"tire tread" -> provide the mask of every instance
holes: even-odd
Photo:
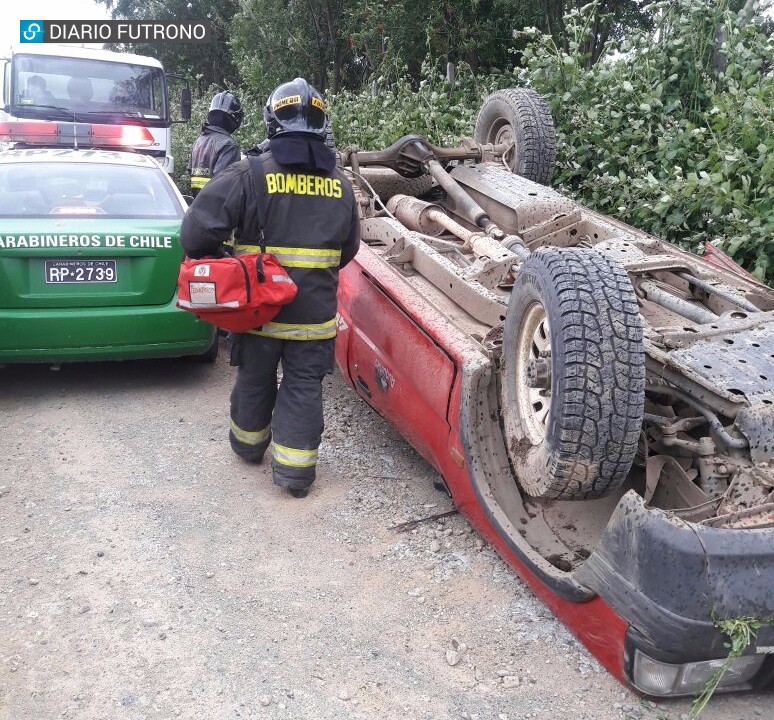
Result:
[[[551,333],[559,336],[553,346],[563,349],[563,356],[552,359],[553,370],[557,375],[553,386],[561,400],[560,411],[555,413],[556,403],[552,402],[551,426],[544,442],[549,444],[544,478],[519,478],[528,493],[542,497],[566,500],[602,497],[621,486],[628,475],[637,449],[644,410],[645,371],[642,326],[636,297],[626,271],[620,264],[595,251],[551,248],[538,250],[522,266],[520,274],[527,272],[540,277],[553,294],[558,308],[559,326],[551,325]]]
[[[487,97],[477,117],[473,139],[482,143],[490,142],[489,131],[496,117],[506,115],[510,121],[517,138],[517,154],[514,172],[528,179],[545,185],[549,184],[553,173],[556,155],[556,132],[550,108],[546,102],[538,93],[531,89],[511,88],[496,91]]]

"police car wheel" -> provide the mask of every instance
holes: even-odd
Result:
[[[215,362],[219,353],[219,334],[216,333],[213,341],[209,348],[203,353],[198,355],[190,356],[190,361],[199,364],[211,364]]]

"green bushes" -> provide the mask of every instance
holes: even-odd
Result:
[[[385,148],[404,134],[420,134],[435,144],[454,144],[461,138],[472,134],[477,110],[486,94],[497,87],[505,87],[514,83],[514,76],[498,74],[476,77],[464,63],[457,67],[455,84],[453,90],[446,81],[445,77],[431,61],[425,60],[422,67],[422,79],[416,89],[412,84],[405,69],[400,70],[393,81],[386,85],[389,74],[384,73],[375,80],[377,95],[370,91],[355,93],[344,91],[330,99],[331,114],[338,146],[356,145],[364,149]]]
[[[572,37],[568,53],[558,48],[551,38],[534,33],[525,55],[529,84],[549,99],[559,129],[558,168],[553,180],[589,206],[696,251],[708,240],[717,244],[762,280],[774,280],[774,92],[770,58],[774,57],[774,43],[752,24],[742,28],[724,0],[681,0],[652,6],[659,19],[657,40],[649,33],[632,33],[620,49],[619,60],[608,59],[587,69],[580,50],[586,29],[583,15],[576,15],[568,26]],[[725,72],[714,69],[723,59],[715,35],[722,24],[726,28]]]
[[[356,93],[345,91],[328,98],[338,146],[356,145],[365,149],[385,147],[404,134],[420,133],[436,144],[456,143],[461,137],[470,136],[481,100],[494,89],[526,84],[544,95],[552,107],[558,131],[557,168],[553,183],[586,205],[697,252],[706,240],[715,243],[762,280],[774,282],[774,40],[759,27],[729,9],[729,0],[677,0],[652,4],[647,10],[655,20],[656,30],[629,29],[625,41],[593,66],[584,55],[599,3],[593,2],[564,19],[568,44],[560,48],[551,37],[534,30],[517,34],[524,68],[508,74],[474,75],[466,64],[458,65],[455,85],[451,89],[437,63],[425,60],[418,85],[399,63],[386,61],[371,88]],[[247,117],[236,138],[245,149],[264,138],[261,90],[249,86],[239,89]],[[185,184],[184,165],[199,124],[175,129],[176,176]],[[206,116],[206,100],[196,104],[194,118]],[[727,40],[719,42],[721,27]]]
[[[774,80],[771,65],[774,42],[752,23],[742,27],[738,15],[729,11],[727,0],[682,0],[652,5],[650,10],[658,20],[656,40],[652,31],[632,30],[615,54],[589,67],[584,51],[596,7],[594,3],[566,18],[568,49],[559,48],[551,37],[534,31],[519,34],[530,40],[522,58],[526,68],[521,74],[474,77],[466,67],[459,68],[456,88],[451,93],[440,71],[426,60],[421,84],[415,89],[404,75],[376,95],[343,93],[333,98],[332,107],[338,142],[368,148],[387,146],[402,134],[419,133],[436,143],[454,142],[471,133],[481,99],[493,89],[520,84],[532,87],[549,99],[559,133],[555,184],[586,205],[697,252],[707,240],[718,245],[759,278],[771,283],[774,278]],[[722,49],[717,42],[716,32],[724,25],[727,39]],[[725,71],[715,71],[723,49]]]

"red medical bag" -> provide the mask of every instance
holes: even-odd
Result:
[[[282,306],[293,301],[297,293],[297,287],[273,255],[263,252],[216,258],[185,259],[181,265],[178,280],[178,307],[193,313],[203,321],[232,332],[241,333],[258,328],[270,321],[278,314]],[[249,157],[249,167],[256,191],[255,201],[258,220],[257,239],[261,249],[265,251],[264,228],[264,196],[265,178],[262,162],[256,157]]]
[[[232,257],[193,259],[185,259],[181,266],[178,279],[178,307],[194,314],[202,320],[223,329],[238,333],[258,328],[273,319],[284,305],[292,301],[297,294],[297,287],[275,258],[266,252]]]

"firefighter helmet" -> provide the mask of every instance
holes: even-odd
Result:
[[[328,122],[325,104],[320,93],[303,78],[296,78],[277,87],[268,98],[264,111],[264,118],[267,128],[267,137],[271,138],[284,133],[298,133],[311,134],[324,139]]]
[[[227,118],[233,126],[229,132],[234,132],[240,125],[244,117],[244,113],[239,100],[234,94],[229,91],[224,91],[215,95],[212,99],[208,113],[218,112],[220,118]]]

